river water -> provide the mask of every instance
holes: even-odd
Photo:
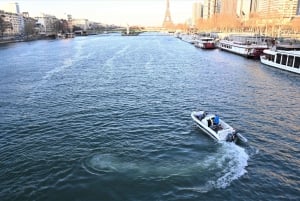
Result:
[[[300,200],[300,194],[300,77],[294,74],[265,66],[256,61],[218,50],[204,51],[171,36],[165,36],[150,33],[134,37],[123,37],[117,34],[113,34],[74,38],[69,40],[51,40],[1,45],[0,51],[0,200],[64,200],[123,200],[162,200],[291,200]],[[220,117],[236,129],[248,139],[248,144],[237,145],[230,143],[216,143],[196,127],[190,116],[192,110],[205,110],[218,113]]]

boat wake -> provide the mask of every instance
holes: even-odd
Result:
[[[218,165],[222,168],[220,172],[221,177],[218,177],[215,181],[211,181],[207,182],[210,183],[213,187],[218,188],[225,188],[230,185],[231,182],[237,179],[246,173],[246,168],[248,164],[247,162],[249,158],[248,154],[246,153],[245,149],[232,143],[222,143],[222,145],[218,154],[217,158],[219,158],[217,162]]]
[[[238,179],[242,176],[247,173],[246,166],[247,168],[249,156],[244,148],[240,147],[233,143],[222,142],[217,153],[206,158],[205,161],[207,168],[211,168],[215,174],[210,176],[203,186],[202,184],[196,186],[180,188],[181,191],[188,191],[195,192],[206,193],[215,189],[223,189],[229,187],[233,181]]]
[[[217,145],[217,151],[213,154],[204,156],[198,160],[195,160],[195,158],[179,159],[175,156],[173,160],[169,159],[159,160],[155,161],[147,160],[142,161],[125,159],[109,154],[95,154],[85,159],[82,164],[83,168],[88,172],[95,175],[100,175],[104,179],[106,175],[108,179],[114,179],[124,178],[148,180],[148,182],[171,180],[171,183],[179,183],[184,184],[185,182],[189,183],[190,180],[196,180],[193,182],[196,186],[176,186],[176,189],[180,191],[187,191],[207,192],[217,188],[225,188],[230,186],[231,182],[239,178],[246,173],[247,162],[249,157],[244,148],[240,147],[233,143],[224,142]]]

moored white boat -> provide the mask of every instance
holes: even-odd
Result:
[[[195,35],[187,34],[182,34],[180,37],[181,40],[191,44],[195,44],[196,42],[196,36]]]
[[[219,118],[219,116],[214,114],[208,113],[204,111],[192,111],[191,116],[194,121],[200,129],[212,138],[217,141],[237,142],[239,140],[243,142],[247,142],[247,139],[240,134],[233,128],[229,125]]]
[[[222,50],[224,50],[250,58],[259,59],[260,55],[262,55],[263,51],[263,50],[268,49],[268,47],[266,43],[261,38],[252,36],[231,36],[226,39],[220,40],[219,43],[218,47]]]
[[[215,39],[210,37],[201,37],[197,39],[195,45],[195,47],[198,47],[204,49],[215,49],[216,47]]]
[[[268,49],[263,51],[264,55],[260,56],[260,62],[264,64],[273,67],[288,71],[295,73],[300,74],[300,52],[299,50],[295,51],[289,51],[272,49]]]

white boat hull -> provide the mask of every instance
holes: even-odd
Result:
[[[198,39],[197,40],[195,44],[195,48],[196,47],[204,49],[214,49],[216,48],[216,44],[214,39],[213,38],[203,37]]]
[[[218,141],[225,141],[236,142],[237,138],[236,131],[230,126],[226,123],[220,119],[218,125],[214,125],[213,122],[214,117],[215,119],[215,115],[209,114],[207,114],[203,111],[194,112],[190,115],[199,128],[209,136],[215,140]]]
[[[278,54],[282,55],[286,55],[293,59],[296,58],[298,63],[300,61],[300,51],[281,51],[265,50],[264,53],[266,55],[262,55],[260,58],[261,63],[262,63],[269,66],[283,70],[295,73],[300,74],[300,68],[299,64],[296,65],[296,63],[293,65],[289,66],[288,63],[288,62],[284,64],[280,63],[282,62],[282,60],[280,60],[281,62],[277,63],[276,64],[277,56]],[[293,61],[291,64],[292,64],[295,62]],[[269,58],[267,57],[269,54]]]
[[[219,48],[223,50],[227,51],[244,56],[245,57],[251,58],[255,58],[259,59],[260,55],[262,55],[263,51],[264,50],[268,48],[267,45],[262,45],[248,44],[250,45],[244,44],[240,44],[236,43],[233,41],[221,40],[219,43]]]

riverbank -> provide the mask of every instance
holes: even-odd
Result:
[[[18,38],[14,38],[0,39],[0,44],[18,43],[19,42],[27,42],[32,41],[45,39],[45,37],[38,36],[36,37],[30,37]]]

